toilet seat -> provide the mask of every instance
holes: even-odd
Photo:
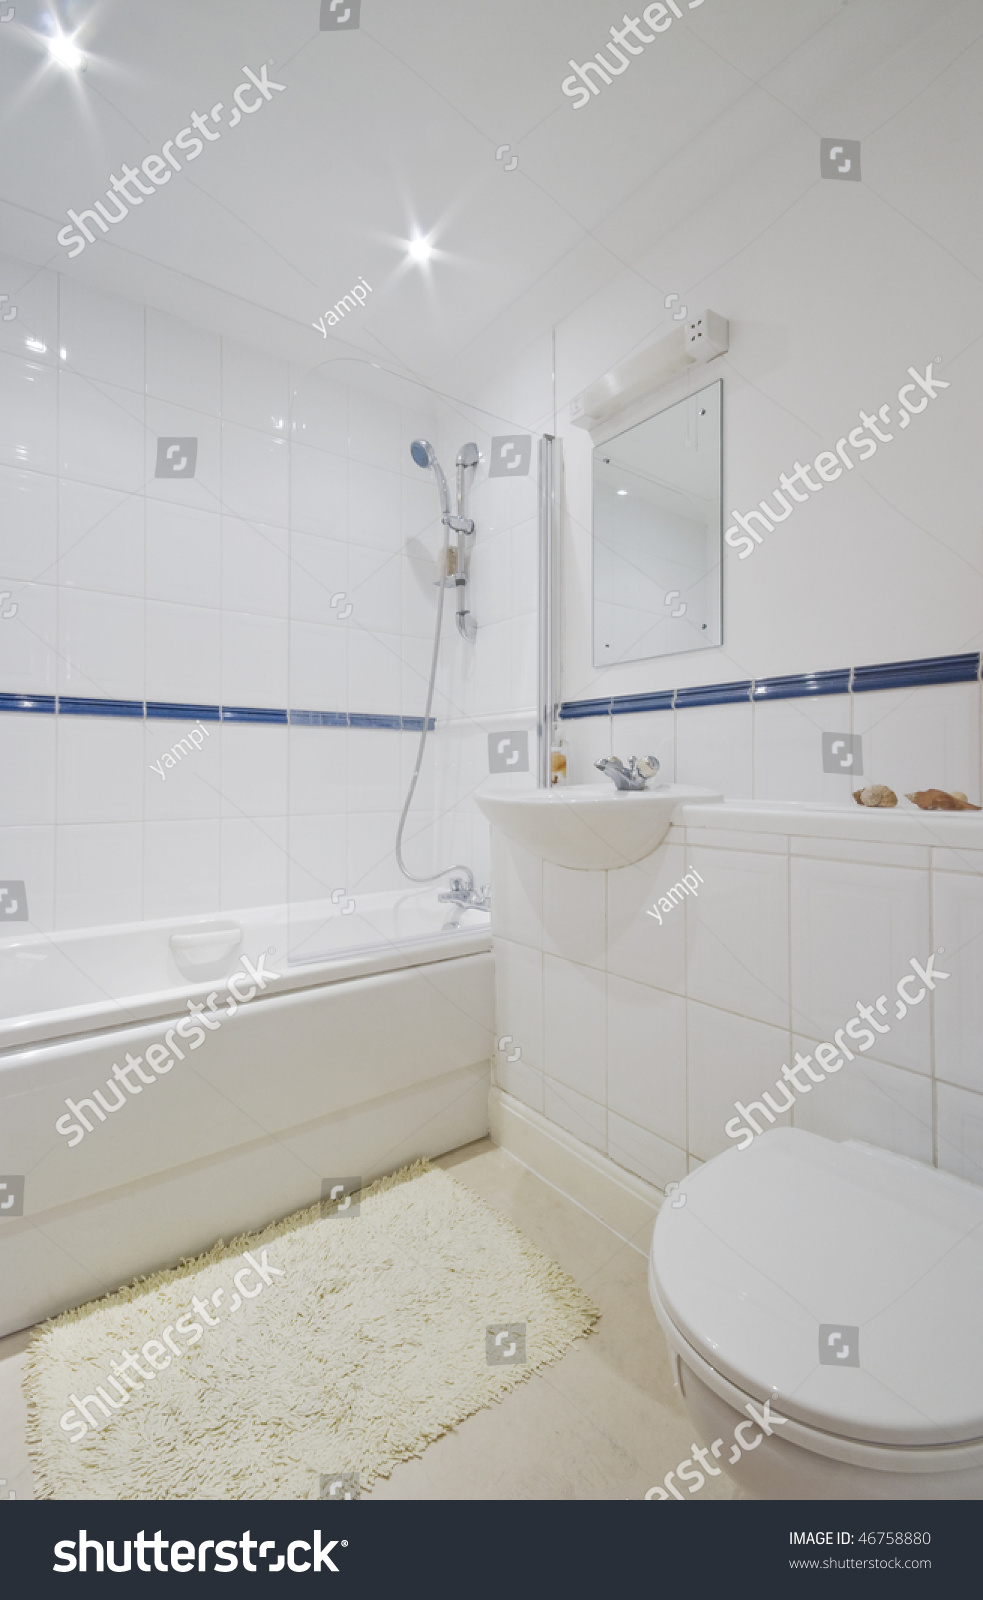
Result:
[[[736,1411],[770,1397],[773,1411],[788,1419],[775,1434],[821,1455],[882,1470],[939,1472],[983,1464],[983,1366],[978,1357],[983,1318],[983,1189],[903,1158],[856,1143],[837,1144],[796,1129],[776,1129],[711,1161],[679,1186],[686,1204],[662,1207],[653,1237],[648,1280],[653,1304],[675,1354]],[[820,1362],[820,1327],[824,1330],[826,1362]],[[829,1346],[827,1329],[842,1335]]]

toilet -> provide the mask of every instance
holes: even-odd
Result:
[[[650,1255],[648,1287],[706,1463],[718,1462],[750,1495],[763,1499],[922,1500],[983,1498],[983,1188],[855,1140],[839,1143],[794,1128],[768,1130],[749,1146],[717,1156],[686,1178],[658,1213]],[[769,1401],[770,1432],[749,1421]],[[672,1492],[686,1499],[684,1481]]]

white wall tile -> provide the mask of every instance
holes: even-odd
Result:
[[[760,1130],[791,1124],[791,1110],[778,1115],[772,1109],[773,1124],[764,1113],[756,1112],[751,1102],[762,1103],[762,1093],[769,1092],[780,1107],[788,1097],[774,1086],[781,1080],[782,1066],[791,1061],[789,1032],[759,1021],[725,1012],[691,1000],[687,1006],[688,1050],[688,1148],[703,1161],[742,1141],[736,1128],[734,1141],[725,1130],[727,1122],[743,1120],[734,1107],[737,1101],[753,1112]]]
[[[601,969],[605,966],[606,934],[605,874],[601,872],[577,871],[545,862],[543,868],[543,947],[549,954],[564,956],[566,960]]]
[[[222,415],[228,421],[265,433],[287,438],[289,396],[287,363],[231,339],[222,339]]]
[[[255,521],[222,516],[222,605],[228,611],[267,615],[285,619],[288,613],[289,576],[288,535],[284,530]]]
[[[60,826],[57,830],[56,878],[56,924],[59,929],[78,928],[138,921],[142,915],[143,827],[139,822]]]
[[[146,504],[146,592],[149,599],[219,609],[222,603],[222,519],[218,514],[194,507],[147,499]]]
[[[147,601],[145,610],[146,699],[151,701],[215,705],[222,703],[222,647],[223,621],[221,612],[194,605],[178,605],[160,601]]]
[[[6,320],[0,315],[0,351],[53,366],[58,362],[58,277],[57,273],[0,256],[0,271],[8,301],[4,306],[4,316],[8,315],[12,306],[16,308],[16,316]]]
[[[176,720],[148,717],[144,724],[143,788],[145,817],[150,821],[204,820],[219,818],[222,798],[222,724],[212,721]]]
[[[141,491],[148,476],[147,460],[150,453],[144,423],[144,396],[130,390],[63,370],[59,375],[59,470],[64,476],[131,492]]]
[[[711,789],[728,799],[751,798],[753,792],[752,771],[752,709],[749,702],[676,710],[676,782]]]
[[[685,992],[685,899],[668,912],[657,904],[687,871],[687,859],[681,847],[667,843],[639,863],[607,872],[608,970],[625,978],[681,994]],[[662,922],[652,913],[653,907],[659,910]]]
[[[606,1068],[605,977],[603,973],[553,956],[544,956],[544,988],[545,1070],[548,1078],[570,1087],[602,1104],[606,1101]]]
[[[938,1137],[938,1163],[939,1168],[978,1185],[983,1184],[983,1096],[961,1088],[940,1084],[937,1090]]]
[[[398,715],[402,692],[401,641],[398,634],[374,634],[363,623],[348,633],[348,669],[349,673],[348,708],[350,712]]]
[[[0,716],[0,770],[3,774],[2,795],[0,799],[0,824],[5,828],[49,824],[55,822],[56,770],[55,764],[56,718],[52,715],[4,714]],[[19,876],[8,871],[7,876]]]
[[[109,718],[63,715],[58,718],[57,741],[57,774],[58,780],[57,821],[62,824],[134,822],[142,820],[144,779],[144,727],[142,718]]]
[[[208,914],[220,904],[220,825],[217,820],[174,819],[147,822],[144,833],[144,916],[147,920]]]
[[[962,791],[973,801],[979,804],[980,740],[980,684],[971,683],[857,694],[854,698],[854,731],[863,737],[865,782],[886,782],[901,798],[909,792],[931,788]]]
[[[539,949],[542,944],[542,894],[543,862],[494,828],[491,839],[491,863],[493,894],[493,927],[503,938]]]
[[[608,1104],[610,1111],[685,1151],[687,1128],[686,1085],[686,1002],[682,997],[668,994],[609,973],[607,981],[607,1032]]]
[[[0,518],[4,529],[0,565],[11,578],[53,582],[55,575],[54,563],[57,553],[56,480],[49,474],[0,466]],[[0,330],[4,326],[0,316]]]
[[[933,1163],[933,1090],[930,1078],[860,1056],[852,1063],[844,1061],[836,1073],[825,1073],[825,1083],[809,1083],[808,1092],[797,1095],[792,1117],[795,1126],[839,1142],[848,1139],[860,1140],[928,1164]],[[817,1041],[794,1037],[794,1049],[805,1057],[815,1050]],[[799,1080],[805,1085],[809,1079],[802,1073]],[[813,1070],[821,1070],[813,1060]]]
[[[222,421],[222,504],[227,513],[252,521],[285,528],[289,521],[289,454],[286,440]]]
[[[753,709],[754,741],[754,795],[755,799],[850,804],[853,790],[870,780],[845,774],[826,774],[823,769],[822,736],[824,732],[851,734],[851,697],[845,695],[804,697],[799,699],[755,702]]]
[[[288,782],[287,760],[288,726],[224,723],[220,725],[222,763],[221,768],[222,816],[244,818],[285,816],[287,812]]]
[[[29,468],[35,471],[52,472],[56,470],[57,410],[57,373],[37,360],[0,354],[0,461],[19,468]]]
[[[217,417],[221,414],[221,377],[220,340],[218,336],[148,306],[146,313],[146,389],[149,396]]]
[[[740,851],[708,850],[698,847],[688,851],[687,863],[705,880],[685,904],[685,913],[678,907],[672,914],[686,916],[689,996],[697,1000],[780,1026],[788,1024],[788,870],[784,857]]]
[[[983,937],[983,877],[967,874],[937,873],[933,875],[933,946],[944,951],[936,960],[935,966],[949,975],[945,981],[936,980],[938,986],[934,1001],[935,1041],[935,1073],[940,1079],[983,1093],[983,995],[979,979]]]
[[[288,887],[287,818],[264,817],[259,819],[225,818],[221,823],[221,910],[231,910],[286,902]]]
[[[53,824],[30,826],[3,826],[0,830],[0,848],[7,877],[24,882],[29,921],[12,923],[7,934],[0,926],[0,939],[7,938],[19,939],[32,932],[49,932],[55,928],[55,843],[58,830]]]
[[[289,755],[290,813],[292,818],[313,814],[344,814],[347,808],[347,788],[349,731],[345,728],[311,728],[292,725],[289,730]]]
[[[806,1036],[831,1041],[835,1031],[857,1016],[857,1003],[873,1005],[882,994],[889,998],[882,1026],[890,1025],[890,1032],[878,1036],[875,1047],[878,1060],[924,1073],[931,1072],[929,1007],[923,1003],[900,1021],[894,1018],[895,985],[909,970],[909,959],[926,960],[932,948],[929,933],[928,874],[920,871],[796,859],[791,862],[792,943],[791,947],[793,1026]]]
[[[290,533],[290,614],[292,621],[314,623],[346,631],[355,615],[355,600],[349,592],[349,547],[346,542],[294,530]],[[350,601],[354,610],[343,620],[339,614],[345,611]]]
[[[522,1053],[519,1058],[526,1068],[541,1072],[543,1065],[543,1029],[544,987],[542,957],[524,946],[496,937],[494,941],[496,1001],[496,1040],[508,1037],[512,1040],[501,1050],[496,1050],[496,1072],[510,1066],[507,1058],[518,1050]]]
[[[294,620],[289,629],[289,704],[292,709],[315,710],[342,712],[348,709],[348,632],[344,623],[322,625]]]
[[[143,498],[63,478],[60,484],[58,513],[59,581],[67,587],[143,596],[145,589],[144,528],[145,502]]]
[[[348,466],[345,458],[322,449],[294,445],[290,453],[291,522],[294,529],[304,533],[345,541],[348,531]]]
[[[582,1095],[564,1083],[555,1082],[547,1077],[544,1086],[544,1104],[546,1117],[572,1134],[583,1143],[605,1153],[607,1148],[606,1117],[604,1106]]]
[[[388,471],[359,459],[352,459],[349,465],[349,502],[348,515],[349,537],[352,543],[390,551],[398,551],[402,545],[401,514],[402,495],[400,478],[396,470]],[[324,531],[335,533],[330,527]]]
[[[353,386],[349,392],[349,407],[348,420],[350,453],[354,461],[363,462],[398,473],[402,466],[402,426],[399,408]]]
[[[291,372],[291,436],[294,443],[346,456],[348,449],[348,392],[346,387],[323,377],[294,368]]]
[[[64,274],[60,280],[60,344],[64,351],[62,370],[83,375],[126,389],[142,392],[144,387],[144,307],[114,294],[105,294]]]
[[[58,591],[53,585],[24,583],[0,574],[0,610],[8,614],[0,619],[0,678],[4,692],[28,694],[52,694],[58,686],[61,664],[58,651]]]
[[[327,900],[337,889],[346,887],[347,865],[347,819],[345,814],[325,814],[292,816],[289,823],[288,845],[289,851],[289,898],[292,903]]]
[[[87,590],[65,589],[61,594],[59,612],[59,691],[67,695],[140,700],[144,699],[144,603],[142,599]]]
[[[607,1119],[608,1135],[607,1153],[610,1159],[663,1191],[668,1183],[680,1181],[687,1173],[686,1152],[609,1110]]]
[[[222,615],[222,704],[232,706],[284,708],[288,705],[288,623],[278,618],[227,612]]]

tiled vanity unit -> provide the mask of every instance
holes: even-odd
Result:
[[[983,1184],[983,813],[923,813],[905,804],[891,811],[736,801],[679,806],[663,845],[639,863],[610,871],[574,871],[541,861],[492,830],[498,1039],[495,1068],[499,1087],[629,1171],[662,1188],[734,1143],[724,1130],[738,1101],[748,1106],[774,1088],[797,1050],[805,1056],[885,995],[875,1044],[820,1082],[808,1085],[774,1125],[791,1124],[837,1139],[861,1139]],[[949,975],[898,1019],[897,982],[938,950],[934,968]],[[696,893],[667,893],[692,868]]]

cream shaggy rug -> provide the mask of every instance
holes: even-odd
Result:
[[[356,1493],[478,1410],[490,1405],[589,1332],[599,1312],[569,1276],[464,1185],[424,1160],[361,1191],[357,1216],[322,1215],[318,1205],[94,1302],[60,1316],[39,1329],[30,1347],[26,1376],[31,1454],[42,1499],[311,1499]]]

